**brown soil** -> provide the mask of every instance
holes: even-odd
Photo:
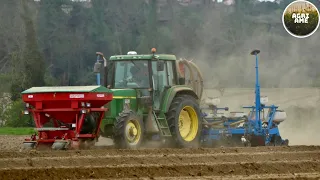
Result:
[[[175,179],[179,180],[186,179],[276,179],[320,179],[320,146],[267,147],[247,148],[224,148],[208,149],[204,148],[196,149],[160,149],[120,150],[102,147],[98,149],[75,151],[76,150],[64,151],[23,151],[13,148],[18,147],[17,145],[10,149],[1,146],[0,155],[0,175],[1,179],[162,179]]]
[[[269,173],[275,174],[280,172],[283,173],[301,173],[305,172],[312,173],[320,172],[320,161],[279,161],[273,162],[267,161],[265,162],[250,162],[242,163],[238,162],[220,163],[178,163],[156,164],[134,164],[113,165],[109,166],[105,165],[89,166],[66,166],[34,168],[30,167],[7,169],[0,169],[0,177],[18,179],[26,178],[31,179],[51,179],[55,178],[64,179],[98,178],[111,178],[158,177],[192,176],[231,175],[270,174]]]
[[[84,150],[54,151],[18,151],[6,150],[0,151],[0,158],[11,158],[32,157],[59,157],[82,156],[93,156],[98,157],[108,155],[116,155],[120,156],[133,155],[146,155],[173,154],[212,154],[223,153],[221,154],[228,153],[245,153],[268,152],[272,153],[277,152],[289,152],[312,151],[320,151],[320,146],[298,146],[286,147],[282,147],[260,147],[248,148],[244,147],[228,148],[211,148],[213,149],[208,148],[190,149],[155,149],[149,148],[137,150],[124,150],[112,149],[112,147],[108,147],[100,148],[92,150]]]
[[[22,143],[25,139],[26,138],[30,138],[30,136],[23,136],[7,135],[0,135],[0,149],[3,150],[20,150],[22,147]]]

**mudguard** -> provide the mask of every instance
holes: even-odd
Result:
[[[178,86],[173,86],[167,90],[167,91],[163,99],[162,103],[161,108],[163,112],[163,113],[167,113],[171,104],[172,101],[175,96],[181,94],[186,94],[190,95],[194,97],[199,101],[201,101],[200,100],[196,94],[193,90],[193,89],[187,86],[181,85],[176,85]]]

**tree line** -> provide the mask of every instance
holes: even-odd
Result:
[[[261,49],[261,87],[287,87],[318,86],[320,82],[319,74],[317,70],[320,62],[316,55],[320,44],[317,40],[320,36],[319,30],[308,39],[297,39],[290,36],[283,27],[281,20],[282,12],[292,0],[283,0],[272,2],[261,2],[254,0],[236,0],[234,5],[229,6],[207,0],[199,0],[197,4],[183,5],[176,0],[92,0],[88,2],[79,2],[67,0],[1,0],[0,15],[0,70],[1,92],[8,93],[13,102],[19,101],[21,91],[35,86],[90,85],[95,83],[95,77],[92,71],[92,67],[95,62],[95,52],[100,51],[107,56],[118,54],[125,54],[129,51],[134,50],[140,54],[149,53],[152,47],[157,48],[157,52],[175,54],[179,58],[193,59],[205,74],[205,83],[207,88],[228,87],[253,87],[254,65],[249,52],[255,48]],[[320,9],[319,1],[312,1]]]

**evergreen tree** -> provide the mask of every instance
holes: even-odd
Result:
[[[28,6],[27,1],[23,0],[22,2],[23,8],[23,13],[21,16],[23,20],[25,27],[26,42],[25,47],[23,52],[24,68],[24,77],[21,77],[24,79],[23,84],[23,88],[26,89],[35,86],[43,86],[45,85],[44,78],[45,70],[44,59],[39,49],[38,45],[36,32],[34,26],[34,22],[33,22],[31,13]]]

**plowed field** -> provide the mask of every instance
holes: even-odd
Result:
[[[0,179],[42,179],[134,179],[232,179],[236,180],[241,179],[320,179],[320,146],[294,146],[290,147],[274,147],[240,148],[192,149],[152,149],[130,150],[117,150],[112,148],[75,151],[20,151],[4,150],[0,151]]]

